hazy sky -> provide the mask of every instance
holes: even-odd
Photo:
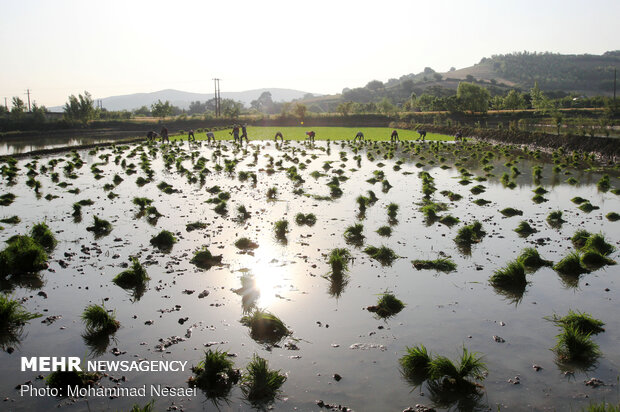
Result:
[[[29,87],[32,99],[46,106],[63,105],[69,95],[89,91],[95,98],[172,88],[191,92],[210,93],[213,88],[213,77],[221,78],[221,91],[239,91],[267,87],[291,88],[316,93],[338,93],[345,87],[359,87],[374,79],[383,81],[430,67],[438,71],[466,67],[492,55],[524,50],[598,54],[620,48],[620,0],[538,0],[398,1],[282,0],[191,1],[83,0],[0,0],[0,99],[19,96],[25,99],[25,91]]]

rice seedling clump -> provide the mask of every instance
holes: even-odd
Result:
[[[215,398],[225,397],[239,380],[240,376],[240,371],[234,368],[234,364],[227,352],[208,349],[205,353],[203,358],[196,366],[192,367],[193,376],[189,378],[188,383],[190,387],[197,387],[204,391],[208,397]]]
[[[220,265],[222,260],[222,255],[212,255],[206,246],[204,246],[195,252],[193,257],[189,262],[200,268],[209,270],[213,266]]]
[[[108,312],[103,305],[90,304],[84,311],[81,317],[86,326],[87,333],[114,333],[120,327],[120,323],[115,319],[115,315]]]
[[[11,238],[7,241],[8,245],[0,254],[0,276],[14,275],[26,273],[35,273],[47,267],[47,262],[48,256],[43,247],[32,238],[28,236],[22,236],[18,235]]]
[[[260,343],[274,344],[280,341],[291,333],[282,321],[276,316],[262,309],[256,309],[250,314],[242,317],[240,322],[245,326],[250,327],[250,337]]]
[[[257,405],[265,404],[271,402],[279,396],[282,386],[287,379],[286,375],[282,374],[279,370],[273,370],[269,369],[268,361],[255,354],[251,362],[247,365],[246,372],[242,375],[241,382],[241,389],[244,395],[252,404]]]
[[[168,250],[172,249],[172,246],[178,241],[172,232],[166,230],[162,230],[159,234],[150,239],[150,243],[155,246],[161,250]]]
[[[138,260],[134,258],[132,261],[132,267],[122,272],[115,277],[112,282],[121,287],[125,289],[132,288],[145,284],[150,278],[147,273],[146,269],[142,266]]]
[[[391,317],[399,313],[406,305],[400,300],[391,292],[386,292],[381,294],[376,305],[367,307],[368,311],[376,313],[380,318],[386,318]]]
[[[417,259],[412,261],[413,266],[418,270],[429,269],[445,272],[455,271],[457,266],[453,261],[447,258],[441,258],[434,260],[423,260]]]
[[[364,249],[365,253],[385,266],[391,266],[394,260],[400,257],[391,249],[387,247],[382,245],[381,247],[369,246]]]

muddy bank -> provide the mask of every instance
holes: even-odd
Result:
[[[396,123],[391,126],[406,129],[412,129],[421,127],[430,132],[454,135],[460,131],[464,137],[474,138],[479,140],[503,144],[530,145],[553,150],[560,148],[570,151],[576,151],[596,153],[604,159],[609,160],[615,160],[620,154],[620,139],[604,137],[596,137],[569,135],[557,135],[545,133],[514,130],[504,130],[482,129],[471,127],[437,126],[435,125],[415,125],[404,123]]]

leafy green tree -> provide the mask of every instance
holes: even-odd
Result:
[[[374,80],[372,81],[371,81],[365,86],[367,90],[375,91],[375,92],[383,88],[384,88],[384,84],[380,81],[378,80]]]
[[[535,82],[534,87],[530,90],[531,102],[532,108],[543,113],[548,112],[551,108],[551,103],[548,97],[546,97],[540,89],[537,82]]]
[[[472,83],[460,82],[457,89],[457,99],[459,100],[460,106],[463,110],[472,112],[470,113],[479,112],[486,113],[488,109],[490,94],[485,88]]]
[[[560,131],[563,121],[563,114],[558,110],[557,110],[552,113],[552,118],[554,122],[557,129],[557,133],[558,137],[560,135]]]
[[[297,117],[298,117],[303,121],[306,115],[307,111],[308,110],[306,105],[302,103],[295,103],[294,108],[294,112]]]
[[[342,116],[346,116],[352,111],[353,107],[353,102],[349,101],[347,102],[343,102],[338,105],[336,109]]]
[[[192,101],[189,106],[188,113],[189,114],[201,114],[205,112],[206,110],[206,105],[201,103],[199,102],[201,101]]]
[[[145,105],[141,107],[133,111],[136,116],[142,116],[146,117],[151,116],[151,112],[149,108]]]
[[[505,109],[514,110],[523,109],[527,106],[523,95],[517,91],[513,89],[507,95],[503,100],[503,105]]]
[[[243,103],[239,102],[232,99],[221,99],[221,108],[222,114],[226,117],[233,119],[239,116],[243,107]]]
[[[21,98],[17,97],[13,97],[12,100],[11,116],[15,119],[20,119],[23,115],[25,111],[25,104],[23,100]]]
[[[46,114],[47,110],[45,106],[38,106],[36,102],[33,102],[32,109],[33,121],[36,123],[42,123],[46,121]]]
[[[5,115],[9,113],[8,109],[3,105],[0,105],[0,116],[1,116]]]
[[[387,115],[393,114],[397,111],[397,107],[391,103],[391,101],[386,97],[384,97],[377,105],[377,107],[380,113]]]
[[[265,91],[255,100],[251,101],[250,106],[251,108],[263,113],[269,113],[273,110],[274,106],[274,102],[273,101],[271,92]]]
[[[65,119],[71,122],[81,122],[85,125],[96,116],[96,112],[93,99],[89,92],[85,91],[83,95],[78,95],[78,98],[74,95],[69,96],[69,100],[64,107],[64,115]]]
[[[169,101],[167,100],[164,102],[158,99],[159,100],[151,105],[151,112],[153,116],[163,119],[168,116],[172,114],[172,107]]]

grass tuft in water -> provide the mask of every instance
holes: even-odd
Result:
[[[31,320],[42,316],[41,314],[28,312],[20,301],[16,299],[12,299],[3,292],[0,296],[0,334],[15,334],[19,333],[22,327]]]
[[[367,307],[367,310],[375,313],[382,318],[388,318],[393,316],[399,313],[406,305],[400,300],[392,293],[386,291],[385,293],[381,294],[376,305]]]
[[[262,405],[271,402],[279,396],[282,386],[287,379],[286,375],[282,374],[279,370],[273,370],[269,369],[268,362],[254,353],[252,360],[247,366],[246,370],[241,379],[241,389],[246,399],[254,405]]]
[[[144,197],[134,197],[133,200],[133,204],[137,205],[141,211],[145,209],[147,206],[151,205],[153,201],[151,199]]]
[[[347,249],[343,248],[336,248],[331,250],[328,261],[332,269],[332,274],[341,274],[348,271],[348,265],[351,258],[351,253]]]
[[[579,250],[584,248],[586,242],[591,235],[591,233],[585,230],[581,229],[581,230],[576,231],[574,235],[571,237],[571,241],[574,247]]]
[[[317,220],[315,215],[311,213],[307,214],[301,213],[297,213],[295,217],[295,222],[296,220],[297,225],[303,225],[312,226],[316,223],[316,219]]]
[[[386,237],[390,237],[392,233],[392,228],[389,226],[382,226],[378,228],[376,232],[377,233],[381,236]]]
[[[537,230],[530,226],[530,224],[526,221],[521,221],[518,226],[513,230],[518,234],[523,237],[529,236],[530,234],[538,232],[537,231]]]
[[[146,270],[140,263],[137,259],[133,258],[132,261],[132,267],[118,274],[112,281],[116,285],[124,289],[131,289],[140,287],[145,285],[150,278],[148,275]]]
[[[434,260],[423,260],[417,259],[412,261],[412,265],[418,270],[424,270],[424,269],[441,271],[447,273],[456,270],[457,266],[453,261],[447,258],[441,258]]]
[[[280,239],[281,240],[286,238],[286,235],[288,231],[288,221],[286,220],[279,220],[274,223],[274,231],[276,238]]]
[[[87,307],[82,314],[81,319],[85,324],[88,333],[113,333],[117,331],[121,324],[115,319],[114,313],[109,313],[103,305],[92,304]]]
[[[522,262],[518,260],[509,262],[504,268],[495,270],[493,275],[488,279],[491,285],[498,288],[511,289],[524,289],[527,283],[525,268]]]
[[[247,250],[254,249],[258,248],[258,244],[252,241],[248,238],[246,237],[242,237],[237,240],[234,244],[238,249]]]
[[[196,251],[193,257],[189,262],[200,268],[209,270],[213,266],[221,265],[222,255],[212,255],[206,246],[202,246],[202,248]]]
[[[10,238],[7,242],[7,246],[0,254],[0,276],[15,275],[29,273],[35,273],[47,267],[47,261],[48,257],[44,248],[32,238],[28,236],[22,236],[18,235]]]
[[[620,220],[620,214],[619,214],[615,212],[609,212],[606,216],[607,219],[611,222],[615,222],[619,220]]]
[[[583,249],[595,251],[603,255],[608,255],[614,252],[617,249],[612,245],[607,242],[602,234],[593,234],[588,237],[585,242]]]
[[[429,378],[429,367],[431,360],[431,355],[423,344],[411,348],[407,346],[405,355],[399,359],[399,362],[401,367],[401,371],[406,378],[414,382],[421,382]]]
[[[378,261],[385,266],[391,266],[394,260],[398,259],[399,257],[393,250],[387,247],[382,245],[381,247],[369,246],[364,249],[364,252],[372,258]]]
[[[535,270],[541,267],[546,266],[552,266],[554,262],[542,259],[538,251],[534,248],[527,248],[522,251],[517,260],[523,264],[526,269]]]
[[[286,326],[278,317],[269,312],[262,309],[256,309],[248,315],[242,317],[240,321],[243,325],[250,328],[250,336],[256,341],[260,343],[274,344],[280,341],[286,336],[290,335],[291,331]]]
[[[150,243],[161,250],[170,251],[177,240],[172,232],[166,230],[162,230],[159,234],[150,239]]]
[[[205,353],[203,358],[196,366],[192,367],[193,376],[189,378],[188,383],[190,387],[197,387],[204,391],[208,398],[222,398],[226,397],[232,388],[240,379],[240,371],[234,368],[234,364],[226,351],[214,350],[208,349]]]
[[[17,224],[21,222],[21,219],[17,216],[16,215],[8,218],[0,219],[0,223],[11,224]]]
[[[186,230],[187,232],[191,232],[195,230],[204,229],[207,227],[206,223],[198,221],[194,222],[193,222],[186,224]]]
[[[578,276],[581,274],[587,273],[590,271],[581,265],[581,260],[579,254],[572,252],[557,263],[553,267],[554,270],[561,274],[571,276]]]
[[[460,228],[454,240],[457,244],[464,245],[470,245],[474,243],[479,243],[486,234],[486,232],[482,229],[482,225],[479,221],[475,221],[471,224]]]
[[[559,326],[564,327],[570,326],[574,328],[582,334],[592,334],[596,335],[606,330],[602,327],[606,324],[600,320],[593,318],[590,314],[586,313],[569,310],[568,314],[564,317],[560,317],[554,314],[552,317],[544,317],[548,320]]]
[[[109,233],[112,231],[112,227],[111,223],[106,220],[102,219],[97,216],[93,216],[94,222],[93,226],[86,227],[86,230],[95,233],[95,235],[104,235]]]
[[[344,236],[346,242],[355,245],[361,245],[365,237],[362,233],[363,231],[363,224],[353,224],[355,225],[348,226],[345,231],[343,236]]]
[[[601,353],[598,345],[592,341],[589,333],[583,333],[573,325],[570,324],[563,327],[563,332],[557,336],[557,342],[553,349],[561,362],[575,362],[592,363],[599,357]]]
[[[387,213],[389,218],[394,219],[396,218],[398,210],[399,210],[399,205],[395,203],[390,203],[387,207]]]
[[[451,360],[443,356],[437,356],[431,360],[428,367],[429,373],[429,378],[433,380],[440,380],[446,378],[454,385],[459,386],[462,384],[471,383],[471,380],[484,380],[484,373],[487,369],[485,364],[480,356],[475,352],[470,352],[464,347],[457,367]]]
[[[520,216],[524,214],[523,213],[521,210],[510,207],[509,207],[500,211],[501,214],[506,217],[512,217],[518,215]]]

